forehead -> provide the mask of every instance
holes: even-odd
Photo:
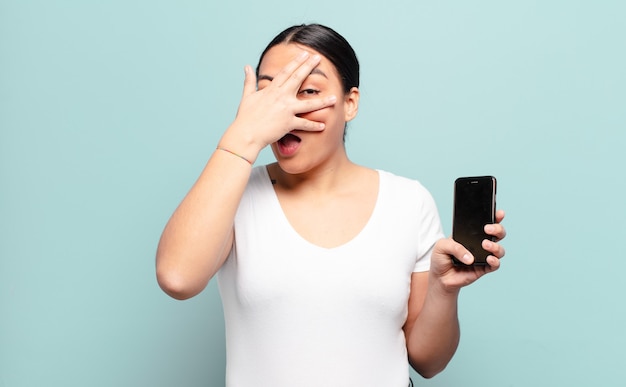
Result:
[[[321,55],[321,60],[317,67],[330,76],[332,75],[336,76],[336,70],[334,66],[330,61],[317,51],[309,47],[292,43],[281,43],[268,50],[259,65],[259,75],[265,75],[274,76],[290,62],[296,58],[302,51],[306,51],[311,55]]]

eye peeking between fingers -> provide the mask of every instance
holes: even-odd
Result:
[[[299,96],[307,97],[308,96],[315,96],[319,94],[320,92],[320,90],[308,88],[306,89],[300,90],[298,93]]]

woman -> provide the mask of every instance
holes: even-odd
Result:
[[[227,386],[406,386],[409,382],[408,364],[427,379],[443,370],[455,352],[459,338],[457,304],[460,288],[498,268],[505,251],[499,243],[485,240],[482,246],[491,253],[486,267],[457,268],[452,264],[451,255],[470,265],[474,258],[462,245],[443,237],[439,217],[432,197],[418,182],[354,164],[348,159],[343,140],[347,123],[357,115],[359,100],[359,68],[357,58],[347,41],[333,30],[316,24],[291,27],[279,34],[261,55],[256,74],[246,65],[243,95],[236,118],[225,132],[199,178],[170,219],[162,235],[157,254],[157,278],[164,291],[176,299],[185,299],[200,293],[216,272],[224,307],[227,341]],[[251,167],[261,150],[269,144],[278,162],[265,166]],[[499,240],[505,237],[502,211],[497,212],[497,224],[485,225],[485,231]]]

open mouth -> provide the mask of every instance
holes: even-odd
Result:
[[[292,155],[296,151],[300,144],[301,138],[291,133],[289,133],[284,136],[278,141],[278,148],[281,154],[287,156]]]

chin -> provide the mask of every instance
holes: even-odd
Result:
[[[286,159],[281,159],[277,158],[277,163],[279,167],[284,173],[292,175],[297,175],[306,172],[308,169],[294,158]]]

